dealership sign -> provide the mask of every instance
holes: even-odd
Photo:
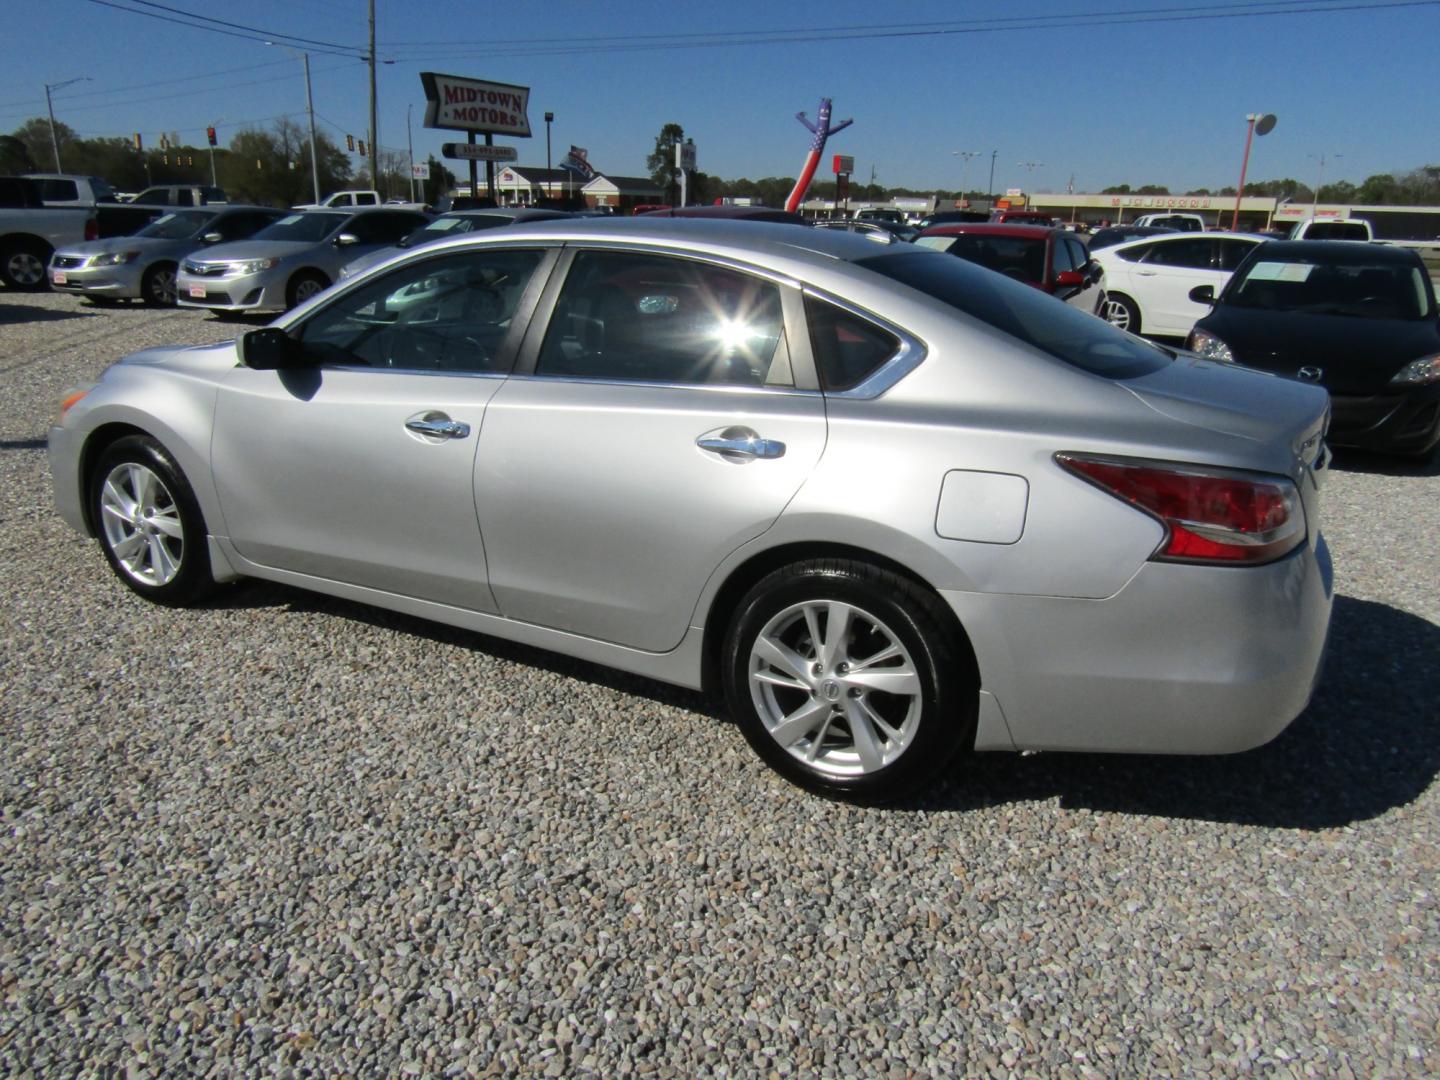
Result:
[[[1186,196],[1118,196],[1110,198],[1110,206],[1117,207],[1175,210],[1196,209],[1205,209],[1233,205],[1233,197],[1222,197],[1213,201],[1208,197]]]
[[[427,100],[427,108],[424,123],[426,127],[525,137],[532,136],[527,110],[530,90],[526,87],[475,80],[423,71],[421,77]]]

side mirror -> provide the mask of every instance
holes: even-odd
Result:
[[[1055,286],[1062,288],[1083,288],[1087,282],[1085,273],[1078,270],[1067,270],[1059,273],[1055,279]]]
[[[1216,302],[1214,289],[1213,285],[1197,285],[1189,291],[1188,296],[1192,302],[1213,306]]]
[[[298,343],[282,330],[272,327],[265,327],[243,334],[237,342],[237,350],[241,364],[256,370],[284,370],[305,367],[302,351]]]
[[[201,237],[202,241],[207,244],[213,244],[221,242],[224,238],[223,234],[217,231],[213,231],[205,234]]]
[[[333,242],[336,247],[348,246],[360,243],[359,237],[352,233],[347,232],[343,232],[336,236]]]

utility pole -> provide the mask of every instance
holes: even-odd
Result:
[[[57,84],[44,84],[52,145],[55,162],[55,169],[57,173],[63,172],[61,161],[51,96],[52,89],[59,89],[83,81],[89,81],[89,77],[79,77]]]
[[[313,98],[311,86],[309,58],[308,52],[302,54],[307,96],[307,107],[309,119],[309,130],[310,152],[312,168],[312,183],[314,202],[318,204],[321,198],[316,141],[315,115],[313,105]]]
[[[993,208],[994,202],[994,175],[996,160],[998,156],[998,149],[992,151],[992,161],[990,169],[989,180],[987,188],[987,200]]]
[[[369,0],[369,136],[369,163],[372,185],[375,190],[379,191],[378,166],[378,148],[376,76],[376,51],[375,0]]]
[[[413,104],[407,104],[407,144],[410,169],[410,199],[412,203],[416,202],[415,193],[415,167],[413,151],[413,133],[411,123],[411,117],[413,108]]]

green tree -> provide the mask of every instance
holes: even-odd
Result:
[[[35,171],[35,165],[23,141],[12,135],[2,135],[0,139],[0,174],[8,175],[19,174]]]
[[[27,121],[13,132],[14,137],[21,141],[29,157],[36,167],[34,171],[48,171],[54,168],[55,154],[49,119],[43,117],[35,117]],[[59,146],[62,158],[62,166],[68,171],[74,171],[76,162],[72,151],[79,138],[74,130],[62,122],[57,122],[54,127],[55,139]]]
[[[684,141],[684,132],[680,125],[672,122],[663,125],[655,141],[654,150],[646,157],[646,167],[653,182],[667,192],[667,199],[673,206],[678,194],[678,180],[675,165],[675,146]]]

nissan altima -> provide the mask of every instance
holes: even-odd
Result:
[[[901,794],[956,766],[958,752],[1036,749],[1171,753],[1236,752],[1271,740],[1306,706],[1321,662],[1332,598],[1331,568],[1319,521],[1328,400],[1322,389],[1165,351],[1032,289],[942,253],[793,225],[643,218],[529,223],[423,246],[373,267],[234,342],[135,353],[67,396],[48,443],[56,500],[66,522],[95,539],[120,582],[149,601],[187,606],[242,576],[267,579],[401,611],[723,695],[750,744],[780,774],[815,791],[870,798]]]

